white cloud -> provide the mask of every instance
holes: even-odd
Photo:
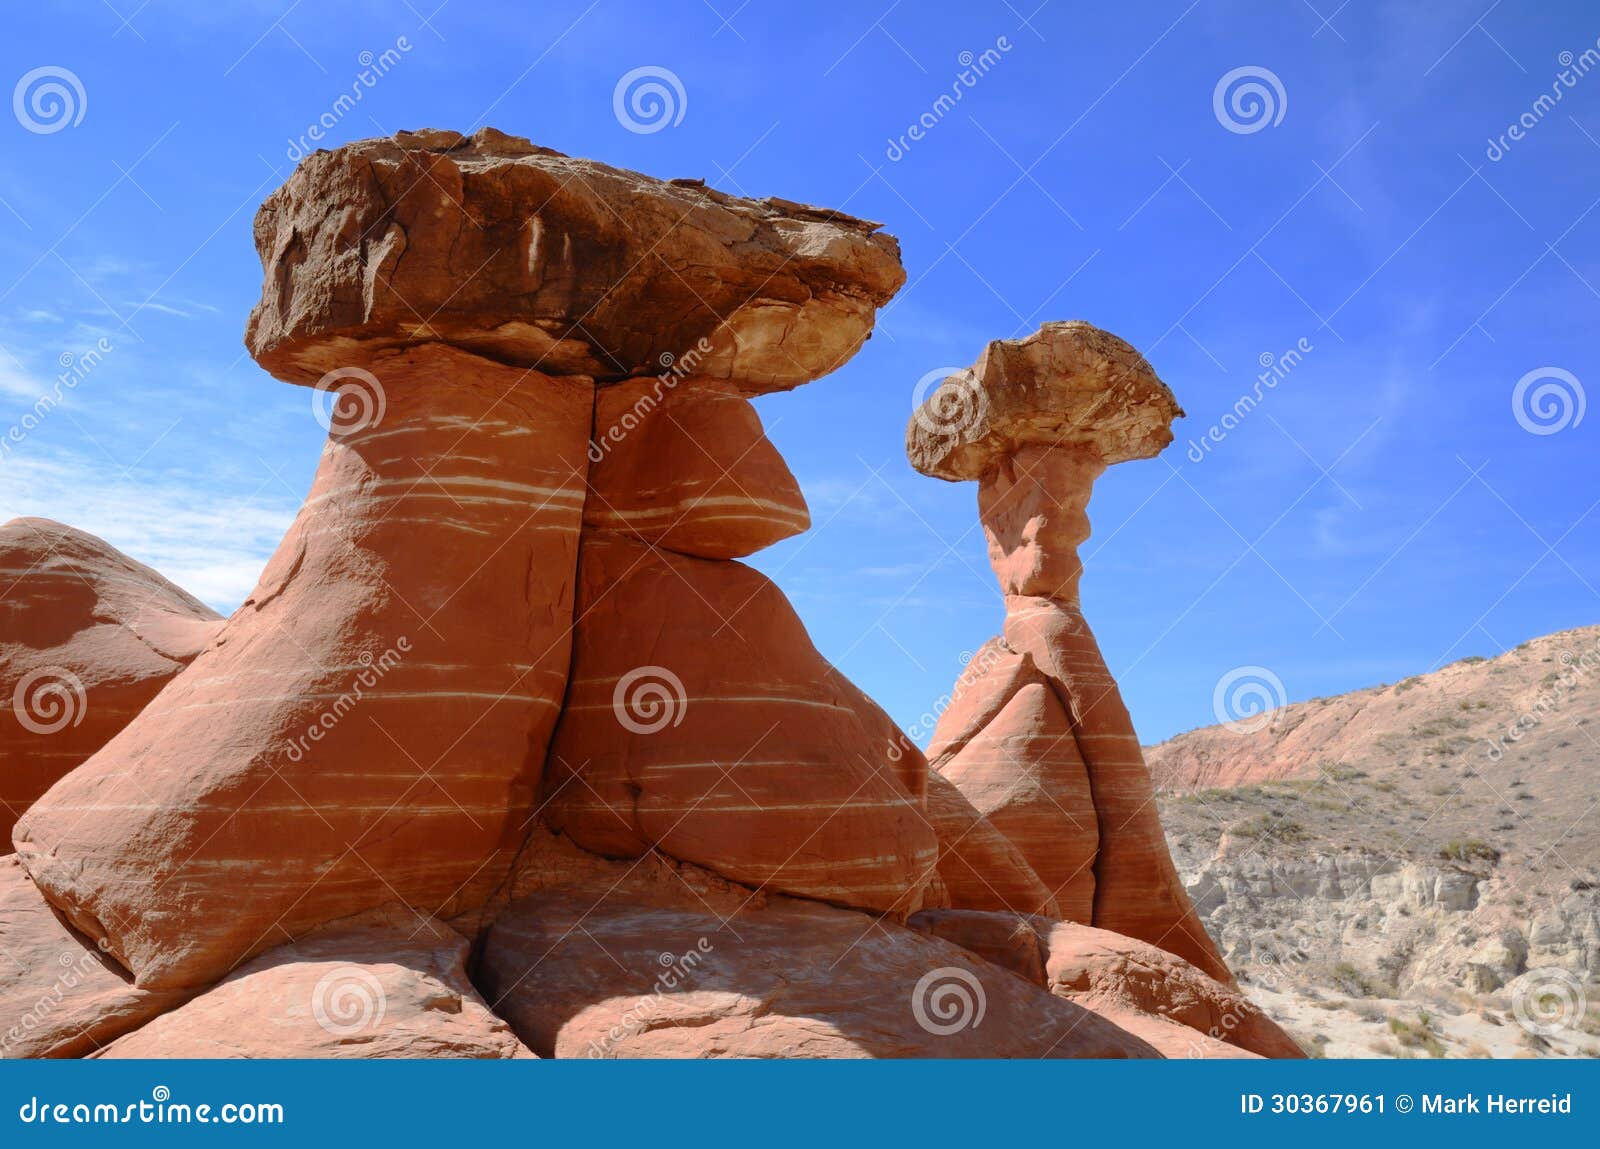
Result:
[[[291,522],[297,507],[284,491],[270,487],[258,493],[219,490],[202,474],[123,477],[116,468],[84,458],[44,450],[24,441],[0,466],[0,517],[36,516],[54,519],[95,535],[156,570],[226,615],[251,592],[263,566]]]

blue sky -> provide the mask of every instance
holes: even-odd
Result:
[[[1146,741],[1213,721],[1213,687],[1235,667],[1267,667],[1291,700],[1344,691],[1600,619],[1600,413],[1579,417],[1586,386],[1600,385],[1600,123],[1599,10],[1569,3],[1164,0],[1115,6],[1012,0],[897,4],[591,0],[522,5],[425,0],[344,4],[95,0],[14,8],[0,56],[6,86],[45,66],[71,72],[65,122],[30,108],[0,120],[0,425],[16,426],[67,363],[106,342],[91,370],[0,460],[0,513],[53,516],[104,536],[226,611],[243,598],[307,489],[323,436],[306,390],[272,381],[242,353],[240,333],[261,281],[249,229],[256,205],[289,174],[291,144],[357,80],[363,54],[410,46],[327,136],[332,144],[407,128],[494,126],[556,148],[664,177],[697,176],[726,191],[815,202],[881,221],[900,239],[910,280],[859,357],[829,378],[758,404],[811,502],[816,528],[753,559],[790,594],[821,650],[908,726],[936,702],[1003,613],[976,524],[975,491],[911,473],[901,447],[914,386],[931,369],[969,364],[988,340],[1023,335],[1047,319],[1087,318],[1138,345],[1189,411],[1165,457],[1113,468],[1095,489],[1084,603]],[[683,89],[682,120],[646,134],[627,130],[612,110],[618,79],[641,65],[670,69]],[[1298,363],[1210,450],[1187,449],[1254,387],[1263,361],[1304,345]],[[987,48],[993,63],[941,114],[933,104]],[[1260,84],[1266,120],[1228,102],[1239,82]],[[1525,401],[1550,388],[1544,420],[1512,405],[1520,380]],[[924,138],[890,146],[928,112]]]

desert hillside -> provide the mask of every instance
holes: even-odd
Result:
[[[1600,815],[1600,626],[1535,638],[1494,659],[1472,658],[1399,682],[1287,706],[1243,729],[1222,725],[1195,730],[1147,750],[1173,855],[1207,926],[1256,996],[1294,1027],[1301,1041],[1332,1056],[1600,1055]]]

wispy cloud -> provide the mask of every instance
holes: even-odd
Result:
[[[0,514],[7,518],[28,515],[55,519],[98,536],[161,573],[223,613],[230,613],[248,594],[291,521],[296,510],[290,499],[267,488],[257,495],[215,490],[203,475],[165,474],[151,478],[129,475],[82,458],[36,450],[15,454],[0,465]]]

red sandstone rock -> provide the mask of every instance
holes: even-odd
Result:
[[[8,842],[15,819],[53,783],[91,755],[149,703],[162,687],[209,643],[222,624],[219,616],[156,572],[85,532],[42,518],[18,518],[0,527],[0,700],[6,708],[0,718],[0,842]]]
[[[957,946],[857,913],[784,897],[726,920],[702,909],[656,906],[604,895],[535,896],[518,903],[498,919],[485,942],[478,981],[486,998],[537,1054],[560,1057],[1151,1057],[1152,1047],[1103,1019],[969,955]]]
[[[666,182],[556,152],[486,128],[469,138],[447,131],[406,132],[309,155],[256,216],[256,240],[267,276],[263,294],[251,317],[247,340],[253,356],[278,377],[308,383],[383,346],[439,339],[542,372],[622,379],[658,371],[662,353],[693,359],[696,373],[735,381],[748,392],[789,388],[826,374],[851,357],[870,333],[875,313],[905,281],[895,241],[869,223],[835,212],[774,199],[753,201],[710,190],[697,181]]]
[[[1018,848],[983,817],[955,785],[938,772],[929,771],[925,814],[936,832],[939,850],[936,881],[923,901],[926,906],[953,906],[1061,917],[1061,909],[1051,890],[1040,880]]]
[[[946,381],[913,416],[907,430],[907,454],[918,471],[947,480],[979,480],[979,508],[991,560],[1008,605],[1003,639],[966,670],[930,747],[930,759],[1015,846],[1059,900],[1064,916],[1155,943],[1225,982],[1232,977],[1197,917],[1172,864],[1154,804],[1153,789],[1130,718],[1078,605],[1079,546],[1090,534],[1086,509],[1093,482],[1109,464],[1156,454],[1171,441],[1170,421],[1182,413],[1170,391],[1133,347],[1086,323],[1048,323],[1027,340],[992,342],[972,368]]]
[[[927,769],[921,755],[907,747],[891,720],[818,655],[788,601],[764,576],[738,563],[691,559],[603,534],[590,534],[583,546],[572,678],[545,772],[545,821],[585,848],[614,857],[635,857],[652,847],[741,883],[876,910],[904,913],[915,910],[936,863],[935,835],[921,811]]]
[[[184,994],[137,989],[125,971],[102,953],[96,942],[71,929],[34,886],[14,856],[0,857],[0,1056],[18,1058],[83,1056],[182,1001]]]
[[[251,955],[320,924],[398,898],[444,917],[472,907],[502,881],[527,829],[545,749],[565,689],[591,400],[587,381],[546,377],[431,344],[373,364],[386,401],[380,419],[335,425],[308,501],[253,592],[209,649],[107,746],[34,805],[15,832],[20,859],[51,900],[150,987],[188,986],[214,980]]]
[[[798,485],[779,453],[766,437],[756,409],[728,384],[667,374],[605,387],[597,396],[585,525],[695,556],[723,559],[746,556],[810,527],[809,513]]]
[[[533,1056],[473,990],[465,971],[468,941],[439,922],[396,909],[393,913],[364,915],[367,920],[336,924],[246,962],[215,987],[114,1042],[96,1055],[105,1058],[406,1058],[495,1059]]]
[[[1026,655],[1010,654],[945,711],[929,751],[942,753],[931,764],[970,801],[987,822],[1012,843],[1058,905],[1061,917],[1089,921],[1093,913],[1099,828],[1089,778],[1072,725],[1050,685]],[[982,726],[959,743],[952,739],[940,742],[940,731],[967,727],[966,714],[988,711],[998,702],[999,706]]]
[[[1050,992],[1114,1017],[1118,1008],[1159,1016],[1214,1039],[1264,1057],[1301,1058],[1305,1056],[1297,1044],[1234,986],[1221,983],[1167,951],[1112,932],[1068,922],[1053,923],[1043,939],[1047,950],[1046,971]]]
[[[1100,833],[1092,925],[1152,943],[1196,965],[1214,978],[1231,983],[1232,976],[1196,915],[1169,853],[1154,799],[1153,786],[1128,712],[1095,640],[1075,602],[1011,597],[1007,598],[1006,639],[1013,648],[1028,653],[1073,704],[1075,734],[1087,767]]]
[[[1035,916],[956,910],[932,910],[913,915],[908,926],[967,949],[1058,996],[1082,1004],[1150,1042],[1168,1057],[1230,1057],[1244,1055],[1284,1058],[1303,1058],[1300,1048],[1236,988],[1215,981],[1185,961],[1157,947],[1099,929]]]

